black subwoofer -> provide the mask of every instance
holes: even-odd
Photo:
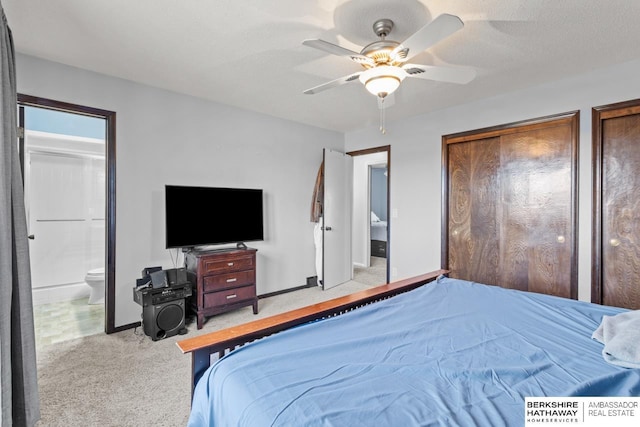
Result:
[[[185,326],[185,299],[180,299],[156,304],[151,304],[143,308],[143,326],[145,334],[151,337],[154,341],[166,338],[178,334]]]

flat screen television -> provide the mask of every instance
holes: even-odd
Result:
[[[183,186],[165,185],[166,238],[166,248],[190,248],[201,246],[233,243],[242,244],[248,241],[259,241],[264,239],[263,222],[263,190],[257,189]]]

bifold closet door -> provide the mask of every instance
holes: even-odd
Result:
[[[443,137],[443,228],[442,235],[444,268],[452,271],[449,276],[493,285],[572,298],[577,298],[576,223],[577,112],[564,115]]]
[[[598,107],[593,109],[594,161],[594,237],[592,283],[592,301],[603,304],[640,310],[640,100]]]

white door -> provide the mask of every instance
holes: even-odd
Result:
[[[31,241],[30,248],[33,289],[82,282],[87,270],[85,261],[86,241],[86,216],[84,171],[85,163],[83,158],[77,156],[31,152],[29,156],[30,160],[29,165],[30,171],[27,177],[27,197],[29,232],[35,239]]]
[[[352,279],[351,232],[352,170],[353,165],[351,156],[329,149],[324,149],[324,169],[323,236],[323,289],[329,289]]]

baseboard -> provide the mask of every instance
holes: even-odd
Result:
[[[141,322],[137,321],[139,322],[136,322],[116,327],[112,330],[107,329],[106,334],[111,334],[116,332],[120,332],[129,329],[135,328],[141,326]]]
[[[288,293],[308,288],[316,287],[317,285],[315,282],[308,280],[312,278],[308,278],[307,280],[307,284],[305,285],[300,286],[286,289],[269,293],[260,295],[258,295],[258,299],[262,299],[271,297]]]

